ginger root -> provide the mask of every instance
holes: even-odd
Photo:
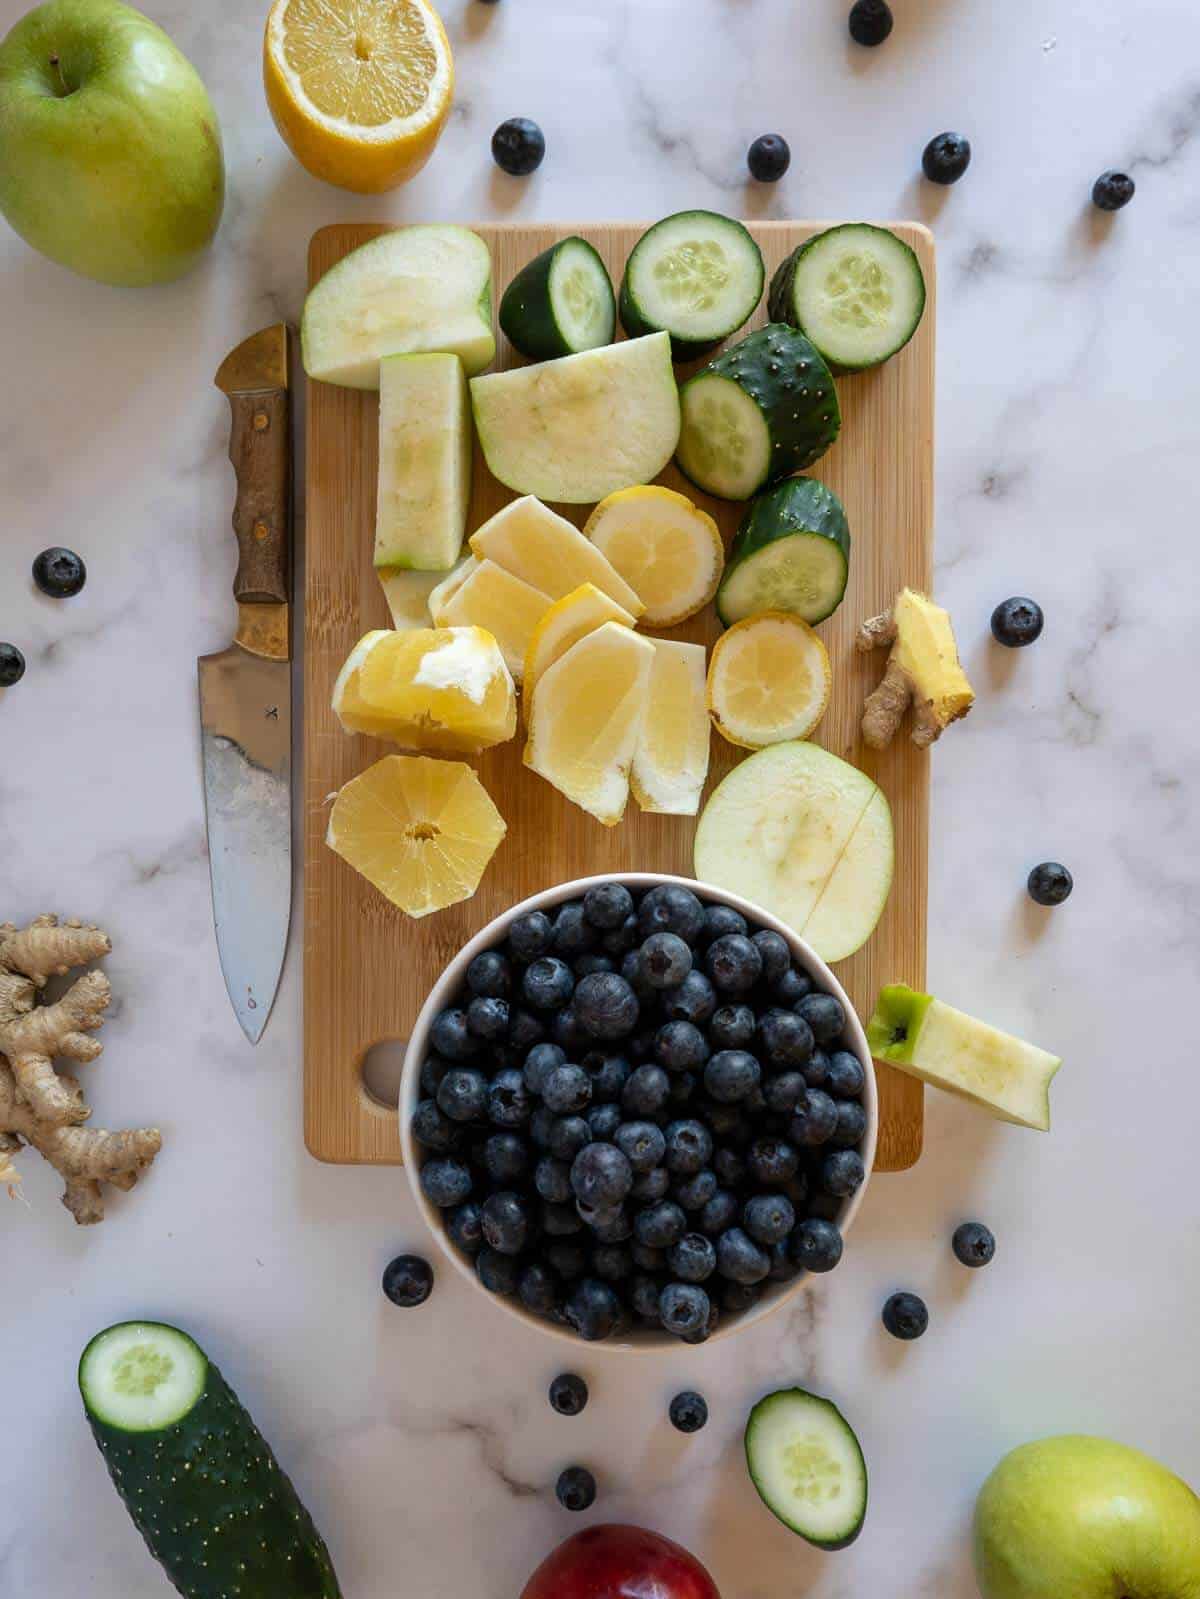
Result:
[[[890,610],[863,623],[856,638],[856,648],[865,652],[887,644],[892,648],[883,680],[865,702],[861,728],[864,741],[875,749],[887,746],[896,732],[911,701],[913,709],[911,740],[922,749],[933,743],[950,723],[968,714],[975,696],[961,665],[949,613],[922,594],[905,587]]]
[[[92,970],[80,976],[55,1003],[37,1004],[38,992],[51,976],[61,976],[110,952],[111,943],[104,933],[73,920],[61,925],[54,916],[41,916],[20,932],[10,923],[0,924],[0,1183],[13,1188],[19,1179],[10,1157],[25,1144],[37,1150],[64,1177],[63,1203],[81,1226],[101,1221],[104,1213],[102,1184],[129,1190],[158,1153],[162,1140],[157,1128],[113,1133],[81,1126],[91,1115],[77,1080],[54,1070],[56,1056],[86,1063],[99,1055],[103,1046],[89,1034],[100,1025],[112,995],[106,976]]]

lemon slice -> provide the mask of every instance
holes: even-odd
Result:
[[[439,17],[427,0],[274,0],[265,28],[263,70],[267,102],[280,134],[297,159],[314,177],[366,194],[386,190],[415,175],[430,157],[450,110],[454,74],[450,47]]]
[[[654,657],[654,645],[617,622],[607,622],[587,634],[542,674],[531,710],[529,739],[523,761],[607,827],[618,824],[624,814],[629,792],[629,772],[639,740]]]
[[[450,594],[433,594],[430,602],[436,626],[482,626],[496,638],[513,678],[520,682],[526,653],[535,628],[551,605],[549,596],[487,559],[473,559],[460,582],[457,572],[445,580]]]
[[[615,621],[632,628],[635,622],[634,616],[592,584],[584,583],[549,608],[542,617],[534,631],[525,655],[522,694],[523,710],[527,721],[535,685],[542,674],[584,636],[607,621]]]
[[[517,723],[513,681],[494,637],[479,627],[436,629],[430,628],[368,634],[352,652],[335,685],[332,707],[345,730],[385,738],[414,750],[474,754],[512,737]]]
[[[724,569],[724,546],[715,521],[684,495],[660,486],[651,485],[621,490],[608,496],[597,506],[586,523],[584,533],[638,595],[645,607],[641,620],[646,625],[670,627],[698,613],[715,597]]]
[[[420,917],[472,897],[507,828],[476,774],[464,763],[409,756],[387,756],[347,783],[339,792],[330,815],[326,843],[410,917]]]
[[[678,815],[697,815],[708,768],[710,748],[710,726],[705,697],[705,650],[703,645],[654,638],[655,657],[650,678],[648,703],[630,776],[630,787],[639,806],[644,811]]]
[[[734,624],[714,646],[709,666],[707,686],[709,712],[718,731],[730,742],[752,750],[782,741],[807,738],[819,723],[829,701],[831,682],[830,662],[824,644],[808,624],[790,612],[765,612]]]

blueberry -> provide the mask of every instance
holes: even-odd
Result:
[[[764,929],[754,934],[752,940],[759,952],[762,959],[762,977],[770,985],[775,985],[791,967],[791,952],[785,939],[779,934],[773,931]]]
[[[585,1146],[575,1158],[571,1170],[572,1189],[578,1201],[591,1209],[605,1209],[618,1206],[629,1192],[633,1179],[633,1171],[625,1155],[613,1144],[593,1142]]]
[[[670,1403],[668,1414],[672,1426],[682,1433],[689,1434],[700,1431],[708,1421],[708,1407],[702,1396],[694,1391],[682,1391],[674,1396]]]
[[[452,1151],[458,1147],[462,1136],[459,1125],[446,1116],[433,1099],[425,1099],[418,1103],[411,1122],[411,1130],[414,1138],[425,1148],[443,1153]]]
[[[475,1263],[477,1276],[483,1287],[489,1292],[512,1297],[517,1291],[519,1275],[519,1264],[513,1256],[499,1252],[486,1245],[479,1253]]]
[[[543,1261],[533,1261],[522,1267],[517,1280],[517,1293],[525,1308],[537,1316],[550,1317],[558,1310],[560,1298],[560,1284],[554,1272]]]
[[[582,901],[568,901],[559,907],[554,920],[552,947],[555,954],[569,959],[588,952],[595,948],[598,940],[596,928],[585,918]]]
[[[581,1027],[593,1037],[606,1040],[621,1038],[633,1030],[639,1020],[640,1008],[637,995],[626,979],[615,972],[600,972],[583,976],[575,989],[573,1002]]]
[[[699,1171],[708,1164],[713,1152],[713,1140],[709,1129],[701,1122],[693,1118],[671,1121],[665,1129],[666,1145],[665,1165],[675,1175],[689,1175]]]
[[[716,1008],[716,996],[710,980],[699,970],[690,970],[679,985],[664,992],[662,998],[662,1010],[668,1020],[684,1021],[700,1026],[709,1021]]]
[[[510,1012],[508,1002],[502,998],[484,997],[474,997],[466,1009],[468,1030],[477,1038],[490,1042],[496,1042],[507,1038],[510,1022]]]
[[[640,949],[628,951],[622,960],[620,974],[630,985],[640,1002],[648,1004],[656,995],[656,991],[649,982],[642,963]]]
[[[485,1241],[490,1248],[503,1254],[514,1255],[521,1253],[535,1231],[527,1202],[515,1192],[504,1190],[489,1195],[481,1207],[482,1228]]]
[[[630,1295],[631,1303],[635,1313],[645,1321],[656,1325],[659,1321],[658,1301],[661,1289],[661,1285],[657,1278],[647,1273],[640,1273],[633,1279]]]
[[[761,1297],[763,1290],[763,1282],[751,1283],[743,1283],[731,1280],[724,1280],[721,1286],[721,1303],[724,1310],[736,1314],[750,1309]]]
[[[576,1115],[555,1118],[551,1112],[546,1112],[551,1119],[548,1135],[547,1147],[552,1155],[561,1160],[571,1162],[591,1140],[590,1126],[584,1118]]]
[[[618,1283],[626,1280],[633,1272],[633,1263],[631,1251],[626,1243],[604,1243],[593,1249],[592,1256],[592,1269],[595,1275],[602,1280],[612,1283]]]
[[[647,1206],[637,1213],[633,1221],[634,1235],[639,1244],[658,1249],[668,1249],[682,1238],[687,1230],[687,1216],[679,1205],[667,1199]]]
[[[567,1320],[585,1340],[594,1341],[608,1337],[618,1326],[621,1314],[620,1301],[611,1286],[595,1278],[585,1277],[575,1286],[567,1300],[565,1308]]]
[[[668,1095],[668,1110],[685,1107],[692,1099],[699,1080],[694,1072],[673,1072],[670,1077],[670,1083]]]
[[[620,883],[610,882],[591,887],[585,894],[582,903],[583,913],[588,922],[594,927],[604,931],[612,931],[620,928],[634,912],[633,898],[628,889]]]
[[[666,1022],[657,1032],[655,1038],[655,1054],[658,1060],[669,1072],[680,1072],[698,1070],[709,1058],[709,1045],[703,1033],[693,1023],[683,1020]]]
[[[792,966],[771,987],[772,997],[778,1005],[794,1008],[798,1002],[812,992],[813,984],[807,974]]]
[[[828,1081],[830,1066],[830,1057],[823,1049],[814,1049],[813,1053],[801,1070],[806,1083],[810,1088],[828,1088]]]
[[[763,1085],[764,1098],[770,1111],[777,1113],[790,1113],[795,1111],[803,1100],[807,1090],[806,1080],[800,1071],[788,1071],[768,1078]]]
[[[572,1237],[584,1230],[584,1224],[573,1204],[564,1202],[545,1202],[541,1210],[541,1229],[549,1236],[555,1238]]]
[[[560,1415],[571,1417],[579,1415],[587,1405],[589,1394],[587,1385],[583,1378],[573,1373],[564,1373],[555,1377],[549,1386],[548,1395],[551,1407]]]
[[[592,1089],[591,1079],[581,1066],[568,1063],[557,1067],[547,1077],[543,1086],[542,1095],[544,1105],[557,1115],[570,1115],[583,1111],[591,1101]]]
[[[508,941],[514,955],[520,960],[531,962],[551,951],[553,937],[553,925],[549,917],[541,911],[535,911],[519,918],[509,926]]]
[[[698,1172],[675,1181],[670,1189],[671,1197],[686,1211],[691,1212],[700,1211],[716,1193],[719,1185],[715,1172],[707,1167]]]
[[[692,953],[688,943],[675,932],[661,931],[650,935],[641,946],[640,953],[641,968],[649,985],[657,990],[672,989],[681,984],[692,968]]]
[[[510,1007],[509,1043],[511,1048],[517,1052],[518,1056],[524,1055],[545,1038],[545,1029],[541,1020],[528,1010]]]
[[[670,1282],[662,1290],[659,1297],[659,1314],[664,1329],[681,1336],[699,1332],[706,1327],[711,1303],[706,1292],[695,1284]]]
[[[652,1204],[666,1196],[670,1183],[670,1176],[665,1167],[660,1166],[648,1172],[636,1176],[630,1191],[630,1197],[640,1202]]]
[[[633,1236],[632,1220],[625,1205],[619,1205],[613,1208],[586,1212],[587,1222],[597,1243],[604,1244],[616,1244],[625,1242]],[[582,1213],[583,1209],[577,1200],[576,1209]]]
[[[504,1068],[493,1077],[487,1091],[487,1114],[492,1123],[503,1128],[514,1128],[523,1126],[530,1119],[534,1105],[522,1072],[514,1068]]]
[[[529,1157],[528,1149],[524,1141],[511,1132],[492,1134],[485,1142],[483,1164],[489,1176],[498,1183],[507,1184],[516,1182],[525,1172]]]
[[[717,1271],[725,1278],[744,1284],[758,1283],[767,1278],[771,1264],[770,1256],[740,1227],[727,1228],[719,1237],[716,1245]]]
[[[927,1307],[920,1297],[910,1292],[903,1291],[891,1295],[884,1304],[881,1317],[884,1327],[893,1336],[906,1342],[920,1337],[927,1330],[929,1319]]]
[[[746,1178],[746,1166],[743,1157],[734,1149],[724,1147],[717,1150],[713,1158],[713,1167],[720,1182],[731,1188],[741,1187]]]
[[[678,885],[664,884],[651,888],[643,898],[638,910],[639,929],[643,940],[658,932],[669,932],[677,935],[689,945],[693,944],[699,936],[705,921],[705,910],[694,893]]]
[[[0,688],[13,686],[21,680],[26,670],[25,658],[20,650],[14,645],[8,642],[0,642]]]
[[[796,1148],[786,1139],[774,1136],[757,1138],[751,1145],[747,1155],[747,1166],[752,1179],[765,1187],[776,1187],[786,1183],[796,1172],[800,1161]]]
[[[594,974],[614,972],[616,968],[613,958],[607,955],[598,953],[586,953],[575,958],[572,964],[572,970],[577,980]]]
[[[1096,180],[1091,191],[1091,198],[1094,206],[1105,212],[1114,212],[1126,206],[1135,195],[1135,181],[1125,173],[1110,169],[1101,174]]]
[[[428,1262],[421,1257],[410,1254],[403,1254],[391,1260],[383,1272],[382,1285],[384,1294],[392,1303],[402,1308],[416,1308],[428,1299],[433,1287],[433,1272]]]
[[[752,177],[758,182],[775,182],[782,178],[788,169],[791,157],[789,146],[784,138],[777,134],[766,134],[756,138],[747,151],[747,165]]]
[[[631,1073],[622,1095],[622,1105],[627,1112],[636,1116],[651,1116],[664,1107],[667,1102],[670,1088],[670,1079],[662,1067],[644,1063]]]
[[[827,1155],[821,1163],[820,1172],[821,1185],[827,1193],[840,1197],[849,1197],[860,1187],[865,1179],[865,1167],[861,1156],[853,1150],[836,1150]]]
[[[632,1062],[636,1064],[653,1062],[655,1038],[657,1030],[655,1026],[641,1027],[628,1041],[627,1051]]]
[[[526,1085],[530,1092],[540,1097],[548,1077],[557,1067],[566,1064],[567,1058],[564,1050],[559,1045],[542,1042],[534,1045],[527,1054],[523,1069],[523,1077]]]
[[[573,1280],[581,1277],[586,1269],[588,1256],[583,1245],[565,1238],[558,1238],[552,1243],[546,1246],[543,1252],[545,1260],[563,1280]]]
[[[842,1099],[857,1099],[865,1088],[865,1073],[862,1063],[856,1055],[846,1050],[837,1050],[830,1056],[826,1076],[826,1086],[828,1092]]]
[[[586,1467],[572,1466],[563,1470],[556,1482],[556,1495],[562,1507],[573,1512],[581,1512],[588,1509],[596,1499],[596,1483],[593,1475]]]
[[[1073,888],[1073,877],[1066,867],[1056,862],[1044,862],[1032,868],[1027,881],[1028,894],[1037,904],[1048,907],[1058,906],[1068,898]]]
[[[705,959],[708,973],[717,989],[723,992],[736,994],[748,992],[759,980],[762,970],[762,955],[750,938],[740,934],[726,934],[714,941],[706,950]]]
[[[600,940],[602,949],[611,956],[618,959],[634,950],[640,941],[640,934],[637,913],[631,913],[618,927],[603,933]]]
[[[552,1026],[553,1038],[573,1059],[588,1051],[594,1041],[582,1028],[573,1004],[568,1004],[558,1011],[553,1020]]]
[[[434,1050],[446,1059],[455,1062],[467,1060],[477,1052],[480,1046],[479,1041],[469,1030],[466,1012],[458,1008],[449,1008],[438,1013],[431,1026],[430,1037]]]
[[[570,1181],[570,1169],[568,1163],[550,1156],[543,1156],[537,1163],[534,1174],[534,1185],[540,1197],[553,1204],[568,1204],[574,1196]]]
[[[734,1224],[741,1209],[736,1195],[731,1189],[718,1187],[704,1204],[700,1211],[698,1220],[701,1231],[710,1236],[716,1236]]]
[[[1011,597],[998,604],[992,612],[990,623],[991,631],[996,642],[1008,648],[1021,648],[1033,643],[1040,637],[1044,626],[1044,615],[1040,606],[1032,600],[1024,597]]]
[[[554,956],[541,956],[526,969],[522,979],[522,989],[525,999],[537,1010],[556,1010],[566,1005],[570,999],[575,987],[573,975],[568,965],[562,960]]]
[[[769,1247],[786,1238],[796,1224],[795,1211],[790,1201],[782,1194],[758,1194],[749,1199],[744,1207],[742,1220],[746,1233],[757,1242]]]
[[[856,0],[849,13],[848,27],[851,38],[859,45],[867,47],[876,47],[887,39],[893,29],[893,15],[887,0]]]
[[[487,1110],[489,1083],[482,1071],[465,1067],[456,1067],[448,1071],[439,1086],[436,1097],[439,1109],[455,1122],[466,1122],[481,1118]]]
[[[643,1174],[652,1170],[662,1162],[665,1152],[665,1137],[661,1129],[654,1123],[645,1120],[627,1122],[618,1127],[613,1137],[616,1146],[625,1156],[634,1174]]]
[[[541,129],[536,123],[526,117],[512,117],[501,123],[493,133],[491,147],[494,160],[503,171],[512,176],[527,176],[539,167],[545,155],[545,139]]]
[[[482,1244],[482,1222],[480,1207],[473,1202],[467,1202],[448,1211],[445,1217],[446,1234],[458,1249],[469,1256],[475,1256]]]
[[[85,563],[74,551],[61,547],[52,547],[42,551],[35,559],[32,568],[33,581],[42,593],[53,598],[66,598],[76,596],[85,585],[87,575]]]
[[[867,1120],[865,1112],[860,1102],[852,1100],[844,1100],[837,1103],[837,1124],[834,1132],[828,1141],[833,1148],[850,1149],[859,1145],[866,1134]]]
[[[971,159],[971,149],[968,139],[954,132],[943,132],[929,141],[922,154],[922,168],[927,179],[939,185],[949,185],[958,181],[966,171]]]
[[[808,1215],[817,1219],[839,1223],[845,1207],[842,1200],[832,1195],[818,1191],[812,1194],[807,1205]]]
[[[419,1076],[420,1086],[423,1096],[431,1099],[435,1097],[437,1089],[445,1075],[451,1068],[451,1063],[444,1060],[435,1053],[430,1053],[422,1063]]]
[[[811,1057],[814,1047],[814,1037],[811,1027],[804,1017],[792,1010],[772,1006],[761,1016],[758,1023],[758,1050],[763,1059],[772,1069],[781,1071],[793,1067],[802,1067]],[[810,1000],[806,999],[801,1003],[808,1004]]]
[[[619,1105],[610,1102],[600,1105],[593,1104],[585,1114],[591,1133],[592,1140],[599,1142],[611,1142],[622,1122],[623,1113]]]
[[[780,1239],[768,1247],[771,1263],[768,1281],[788,1282],[800,1275],[801,1268],[792,1258],[789,1247],[790,1239]]]
[[[699,1232],[689,1232],[667,1250],[668,1267],[675,1278],[687,1282],[697,1283],[706,1280],[716,1270],[716,1251],[710,1239]]]
[[[591,1081],[593,1104],[619,1101],[632,1069],[629,1063],[622,1055],[606,1053],[602,1051],[592,1051],[583,1057],[582,1064]]]
[[[828,1272],[837,1266],[843,1254],[843,1240],[839,1229],[832,1221],[810,1216],[799,1223],[793,1231],[789,1240],[790,1254],[797,1265],[813,1273]]]
[[[512,976],[510,963],[499,951],[488,950],[474,957],[467,968],[466,979],[467,985],[473,994],[480,997],[506,999],[511,992]]]
[[[732,1104],[742,1100],[760,1083],[761,1069],[759,1061],[746,1051],[725,1049],[712,1056],[704,1069],[704,1087],[711,1098],[723,1104]]]
[[[966,1267],[977,1268],[987,1265],[993,1258],[995,1251],[995,1238],[991,1231],[983,1224],[976,1222],[964,1222],[956,1229],[952,1238],[952,1245],[955,1256]]]
[[[838,1041],[845,1029],[846,1021],[844,1009],[838,1000],[831,995],[819,992],[808,995],[796,1004],[795,1011],[808,1025],[816,1045],[824,1049]]]
[[[757,1023],[754,1011],[746,1004],[721,1005],[715,1012],[709,1024],[708,1032],[710,1040],[717,1049],[745,1049],[755,1040]]]
[[[712,904],[707,907],[699,940],[706,946],[717,938],[729,934],[747,934],[748,926],[744,917],[731,907],[721,904]]]

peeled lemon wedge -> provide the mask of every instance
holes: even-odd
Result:
[[[649,683],[648,702],[630,777],[630,787],[641,810],[676,815],[695,815],[698,811],[709,763],[711,729],[706,704],[705,652],[704,645],[654,638],[655,657]]]
[[[472,557],[470,563],[452,572],[441,587],[430,596],[430,605],[436,627],[475,626],[484,628],[494,636],[514,679],[520,681],[529,644],[537,625],[551,605],[551,598],[491,560]]]
[[[370,632],[352,651],[335,685],[332,708],[346,730],[383,738],[415,750],[474,754],[512,737],[517,726],[514,684],[495,637],[480,627]]]
[[[280,134],[297,159],[313,175],[338,186],[364,193],[380,193],[412,177],[431,156],[450,110],[454,75],[451,51],[442,23],[428,0],[274,0],[266,24],[263,65],[266,100]]]
[[[700,612],[715,596],[724,570],[724,545],[714,520],[684,495],[655,484],[624,489],[609,495],[594,509],[583,531],[644,603],[643,625],[670,627]]]
[[[805,739],[818,725],[828,704],[831,685],[830,661],[824,645],[810,626],[791,612],[767,611],[737,623],[720,637],[711,654],[707,684],[708,710],[717,729],[730,743],[753,749],[788,740]]]
[[[634,616],[591,583],[584,583],[549,608],[536,626],[525,655],[522,689],[522,702],[526,720],[529,716],[535,687],[542,674],[584,636],[608,621],[618,622],[630,628],[634,626]]]
[[[331,811],[326,844],[366,878],[395,905],[412,917],[421,917],[472,897],[506,830],[506,825],[472,768],[461,762],[398,755],[385,757],[342,787]]]

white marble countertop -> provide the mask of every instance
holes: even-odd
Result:
[[[971,1596],[967,1523],[977,1485],[1007,1447],[1053,1430],[1097,1431],[1143,1447],[1200,1480],[1191,1367],[1200,1294],[1195,1146],[1200,1083],[1185,1035],[1200,947],[1194,628],[1200,17],[1172,0],[898,0],[893,40],[873,54],[848,45],[840,0],[445,0],[461,90],[443,145],[424,175],[390,198],[361,200],[310,180],[278,142],[258,78],[264,0],[148,0],[209,82],[225,133],[231,193],[216,247],[194,276],[161,291],[116,292],[68,276],[0,228],[4,385],[0,629],[28,654],[25,682],[0,697],[0,921],[53,909],[99,921],[113,934],[114,1005],[101,1062],[82,1069],[100,1123],[162,1125],[166,1147],[144,1185],[84,1232],[59,1207],[55,1176],[22,1156],[27,1204],[3,1207],[0,1597],[155,1599],[169,1591],[114,1496],[80,1414],[73,1369],[87,1336],[113,1319],[147,1313],[186,1325],[216,1354],[293,1475],[330,1544],[348,1599],[514,1599],[529,1569],[580,1520],[636,1518],[682,1539],[710,1564],[726,1599]],[[392,1253],[427,1245],[399,1170],[320,1167],[301,1144],[299,917],[276,1013],[258,1050],[246,1046],[225,996],[213,944],[198,768],[194,661],[232,631],[228,414],[210,379],[225,350],[259,325],[300,311],[308,235],[335,219],[648,218],[695,203],[760,216],[925,218],[940,246],[937,585],[954,614],[980,703],[935,752],[929,978],[935,992],[1064,1054],[1048,1138],[1006,1127],[930,1092],[925,1156],[913,1173],[875,1180],[843,1266],[785,1313],[727,1343],[633,1363],[581,1348],[593,1404],[576,1422],[553,1416],[543,1394],[564,1355],[489,1312],[446,1270],[423,1312],[394,1311],[377,1282]],[[858,1428],[872,1472],[871,1514],[858,1545],[834,1557],[812,1552],[760,1508],[740,1461],[741,1424],[753,1397],[791,1379],[836,1397]],[[504,178],[487,153],[492,126],[517,112],[542,122],[550,151],[532,181]],[[1044,640],[1015,656],[990,645],[990,608],[1009,593],[1031,592],[1047,610]],[[60,541],[85,554],[91,580],[75,602],[45,601],[26,578],[35,552]],[[960,186],[936,193],[914,176],[925,139],[948,125],[971,136],[975,160]],[[899,1346],[879,1328],[881,1300],[902,1285],[927,1296],[933,1323],[919,1344]],[[794,166],[775,190],[742,184],[744,146],[767,129],[791,139]],[[987,1220],[1000,1241],[993,1266],[969,1275],[950,1256],[949,1231],[967,1215]],[[1041,913],[1023,895],[1030,864],[1063,858],[1077,877],[1069,905]],[[590,1517],[570,1519],[552,1497],[557,1470],[575,1460],[596,1469],[601,1491]],[[1135,203],[1110,223],[1088,209],[1091,179],[1112,164],[1137,177]],[[666,1398],[688,1384],[707,1393],[712,1422],[690,1442],[667,1427]],[[0,28],[17,19],[24,0],[0,0]]]

